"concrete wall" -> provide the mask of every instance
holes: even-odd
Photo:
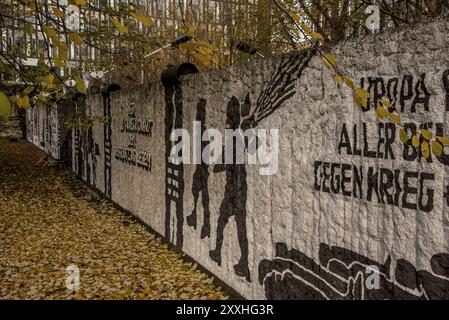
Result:
[[[60,159],[60,147],[61,143],[60,138],[60,130],[63,125],[63,120],[59,120],[57,107],[40,107],[36,106],[26,111],[27,139],[42,150],[49,154],[56,159]]]
[[[23,138],[23,135],[21,127],[20,117],[16,108],[14,108],[13,107],[11,116],[6,119],[2,118],[0,118],[0,138]]]
[[[422,299],[449,298],[449,150],[444,149],[444,155],[425,160],[410,147],[399,140],[399,127],[375,117],[373,98],[368,112],[363,112],[355,106],[350,90],[335,83],[331,74],[311,51],[251,63],[225,70],[187,76],[179,86],[165,88],[157,82],[149,88],[136,87],[112,93],[110,97],[90,96],[78,108],[89,115],[112,118],[109,124],[96,123],[86,132],[73,130],[72,169],[115,202],[134,214],[244,296],[248,298],[321,299]],[[409,134],[423,125],[438,134],[448,136],[446,114],[449,109],[449,24],[447,20],[435,20],[412,30],[386,34],[340,45],[333,50],[343,68],[376,98],[387,97],[396,105]],[[202,120],[203,128],[217,128],[222,134],[227,126],[238,125],[261,129],[279,129],[278,171],[272,175],[260,175],[261,165],[228,165],[174,164],[169,161],[172,128],[184,128],[192,137],[195,120]],[[262,140],[260,145],[275,149],[275,139]]]

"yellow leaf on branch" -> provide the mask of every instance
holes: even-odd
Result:
[[[314,32],[312,32],[308,34],[310,38],[311,37],[312,38],[317,39],[322,42],[324,42],[324,38],[320,33]]]
[[[429,130],[423,129],[421,129],[420,132],[423,137],[427,140],[430,140],[432,138],[432,134]]]
[[[393,122],[398,125],[400,125],[401,121],[401,120],[400,116],[394,113],[388,113],[388,118]]]
[[[349,76],[345,75],[343,78],[344,81],[347,86],[351,89],[355,89],[355,85],[353,81]]]
[[[31,93],[34,89],[36,87],[32,86],[29,86],[25,88],[22,93],[25,95],[27,95]]]
[[[154,22],[152,18],[144,15],[142,15],[136,12],[131,12],[130,14],[132,17],[146,26],[149,27],[153,26]]]
[[[338,83],[336,84],[339,84],[343,82],[343,77],[337,74],[337,75],[334,76],[334,80]]]
[[[355,102],[357,106],[365,108],[367,107],[367,101],[366,99],[362,99],[357,95],[354,92],[353,96],[354,102]]]
[[[420,145],[420,143],[418,138],[415,134],[412,138],[412,145],[416,150]]]
[[[296,23],[300,24],[301,22],[301,18],[300,14],[296,12],[292,12],[291,15],[293,19],[294,19]]]
[[[81,93],[87,95],[87,90],[84,83],[83,79],[82,79],[78,76],[74,76],[74,78],[76,85],[77,90]]]
[[[193,25],[189,25],[188,28],[187,33],[189,34],[187,35],[194,36],[196,34],[197,30],[197,26]]]
[[[36,94],[36,98],[42,102],[46,103],[47,102],[47,98],[42,94],[38,94],[37,96]]]
[[[442,143],[444,145],[449,145],[449,139],[445,137],[441,136],[438,136],[436,137],[438,141]]]
[[[409,138],[404,128],[401,128],[399,133],[400,135],[400,140],[404,143],[406,143],[409,139]]]
[[[337,62],[337,58],[333,55],[329,53],[325,54],[324,57],[325,61],[331,65],[331,66],[335,66],[335,65]]]
[[[54,80],[54,75],[51,73],[50,73],[40,79],[45,83],[47,89],[53,89],[55,87]]]
[[[430,157],[430,153],[429,144],[427,141],[424,141],[421,146],[421,152],[424,158],[427,159]]]
[[[299,24],[301,28],[304,32],[308,34],[312,32],[311,31],[310,29],[305,23],[301,22]]]
[[[384,106],[388,108],[393,108],[392,104],[387,100],[385,99],[379,99],[378,102],[382,104]]]
[[[19,108],[30,109],[31,106],[30,105],[29,97],[28,96],[24,96],[22,97],[17,99],[16,104]]]
[[[69,39],[74,43],[78,45],[82,45],[84,42],[83,38],[78,34],[74,32],[72,32],[68,34]]]
[[[66,67],[66,63],[65,61],[58,58],[54,58],[53,61],[54,65],[59,68],[61,68]]]
[[[364,89],[360,88],[356,88],[355,91],[356,94],[362,99],[367,99],[371,97],[371,94],[367,91]]]
[[[384,107],[380,106],[376,109],[376,114],[377,114],[379,118],[383,119],[387,117],[388,116],[388,112]]]
[[[33,25],[30,23],[26,23],[25,26],[25,31],[28,35],[32,35],[34,31]]]
[[[52,7],[52,10],[55,15],[59,18],[61,19],[65,17],[64,16],[63,10],[62,12],[59,8],[55,7]]]
[[[86,5],[87,1],[88,0],[69,0],[69,3],[77,6],[82,6]]]
[[[58,48],[58,58],[61,60],[67,60],[68,58],[68,47],[66,43],[60,42]]]
[[[438,142],[436,141],[432,141],[432,152],[437,156],[441,156],[443,153],[443,149],[442,145]]]
[[[0,117],[7,117],[11,115],[11,104],[7,96],[2,92],[0,92]]]
[[[43,25],[45,26],[42,26],[42,31],[46,34],[53,40],[59,40],[56,32],[53,28],[47,25]]]
[[[115,18],[113,18],[112,16],[111,21],[114,25],[116,29],[122,33],[128,33],[128,28],[125,26],[119,21]]]

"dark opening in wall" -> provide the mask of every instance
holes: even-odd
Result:
[[[170,87],[175,85],[176,84],[180,84],[181,79],[183,75],[198,73],[198,69],[197,68],[194,64],[190,63],[181,63],[183,64],[175,65],[168,65],[167,68],[163,72],[161,76],[161,80],[162,84],[166,87]]]

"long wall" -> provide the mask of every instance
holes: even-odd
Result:
[[[89,130],[72,129],[72,170],[115,202],[137,216],[246,298],[290,299],[449,299],[449,148],[445,148],[441,157],[432,153],[427,161],[410,144],[399,141],[399,126],[377,118],[374,112],[375,101],[385,97],[394,103],[409,136],[424,126],[437,134],[449,137],[447,114],[449,110],[449,21],[437,19],[411,30],[374,36],[355,42],[344,43],[333,49],[341,68],[373,95],[367,112],[356,107],[349,89],[336,83],[317,55],[311,51],[263,60],[225,70],[189,75],[178,85],[165,88],[158,82],[148,88],[136,87],[111,93],[109,97],[90,96],[75,107],[89,115],[111,118],[109,123],[96,122]],[[190,154],[190,163],[194,162],[196,149],[219,157],[226,143],[224,129],[237,127],[272,130],[266,139],[259,139],[257,146],[276,156],[267,164],[183,164],[170,162],[171,136],[173,129],[184,129],[183,156]],[[217,129],[223,139],[215,132],[207,131],[217,140],[215,145],[208,140],[197,142],[196,135],[212,128]],[[187,152],[188,140],[194,151]]]
[[[19,111],[15,108],[12,109],[12,114],[6,119],[0,117],[0,138],[14,138],[19,139],[23,138],[22,126],[21,120],[21,116],[19,115]],[[24,116],[23,119],[25,118]]]
[[[27,139],[42,150],[46,152],[56,159],[60,159],[60,127],[63,121],[59,121],[58,116],[58,109],[55,107],[46,106],[48,107],[35,107],[26,111]]]

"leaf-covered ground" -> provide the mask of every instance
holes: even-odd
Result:
[[[227,299],[221,289],[212,284],[212,279],[197,270],[195,265],[184,262],[180,254],[169,248],[133,218],[115,208],[77,180],[69,171],[45,168],[36,164],[44,155],[26,142],[10,142],[0,138],[0,299]],[[66,289],[66,268],[70,265],[76,265],[80,271],[80,287],[78,291]]]

